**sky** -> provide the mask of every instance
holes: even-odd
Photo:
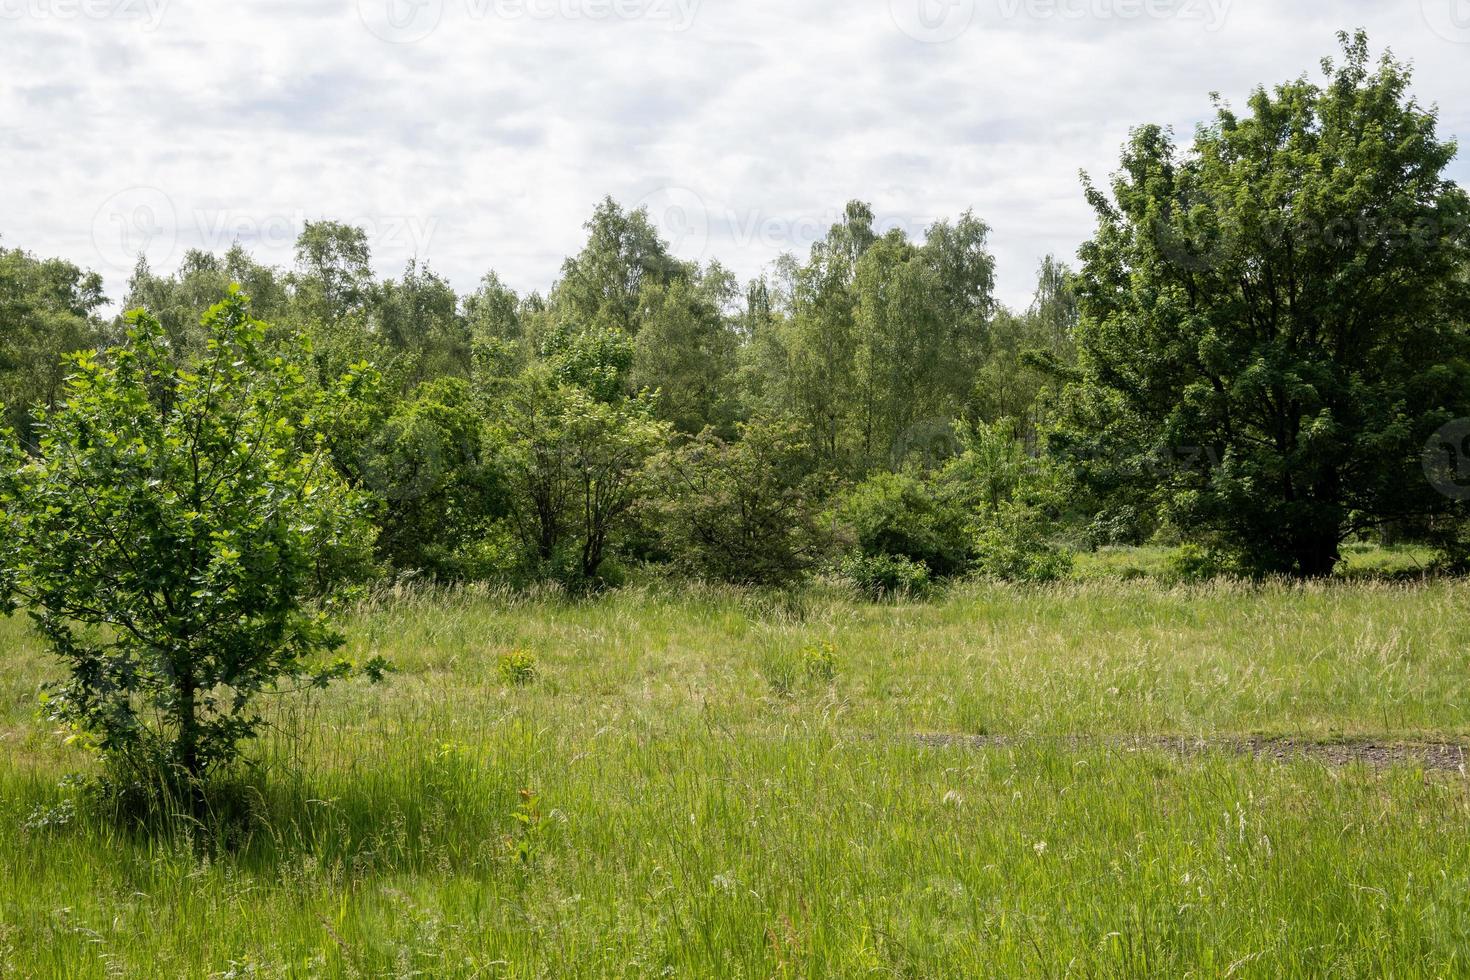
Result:
[[[303,222],[329,217],[366,228],[380,276],[397,275],[414,256],[467,292],[492,268],[516,290],[546,289],[585,237],[581,226],[604,195],[648,210],[681,258],[721,261],[745,280],[787,250],[803,255],[853,198],[870,202],[882,228],[903,227],[918,239],[931,222],[970,210],[990,225],[1001,301],[1024,308],[1044,254],[1072,258],[1093,227],[1078,172],[1106,180],[1133,125],[1160,122],[1187,138],[1210,113],[1212,91],[1241,106],[1253,87],[1318,73],[1339,29],[1367,27],[1374,45],[1416,65],[1416,97],[1441,109],[1441,131],[1466,143],[1451,176],[1470,185],[1470,0],[0,0],[0,245],[63,258],[100,272],[115,303],[141,250],[156,271],[173,269],[186,248],[222,251],[238,239],[261,260],[287,266]]]

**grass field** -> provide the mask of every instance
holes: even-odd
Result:
[[[89,764],[35,716],[36,691],[53,667],[20,620],[0,623],[0,969],[4,976],[1307,976],[1452,976],[1470,973],[1470,786],[1463,772],[1251,756],[1231,750],[1231,737],[1260,736],[1329,743],[1470,741],[1470,584],[1443,582],[1170,586],[1113,575],[1149,555],[1092,558],[1082,581],[1040,589],[968,583],[925,603],[863,605],[823,586],[793,597],[651,584],[581,603],[480,594],[384,596],[349,623],[354,655],[384,654],[400,668],[384,687],[352,681],[313,701],[284,703],[246,781],[251,823],[140,835],[67,810],[58,777]],[[1181,736],[1199,744],[1184,752],[1130,737]],[[937,734],[995,736],[993,744],[918,739]],[[500,660],[516,650],[528,680]]]

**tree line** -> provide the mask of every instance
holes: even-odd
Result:
[[[1098,224],[1075,269],[1048,256],[1025,311],[997,304],[988,226],[968,211],[914,239],[899,229],[879,235],[871,207],[856,201],[804,257],[786,255],[743,287],[724,266],[677,258],[643,211],[603,200],[549,292],[518,295],[490,272],[468,296],[416,260],[397,279],[376,279],[364,230],[329,220],[306,224],[289,270],[259,263],[239,244],[221,255],[192,250],[172,273],[137,263],[118,319],[104,318],[101,278],[66,261],[0,249],[0,395],[7,433],[0,479],[0,601],[24,606],[71,668],[72,681],[52,697],[55,714],[101,737],[105,750],[161,760],[196,777],[254,731],[253,696],[290,676],[321,684],[352,669],[319,657],[341,645],[322,610],[347,585],[385,579],[555,581],[576,592],[615,585],[635,567],[747,585],[785,585],[824,571],[879,599],[968,573],[1039,582],[1067,575],[1072,549],[1153,541],[1182,544],[1202,568],[1242,575],[1326,576],[1354,536],[1429,543],[1446,571],[1463,571],[1470,553],[1462,464],[1470,455],[1470,293],[1470,197],[1445,175],[1457,149],[1410,92],[1410,69],[1389,55],[1373,61],[1364,35],[1346,35],[1321,75],[1256,90],[1242,112],[1222,102],[1187,143],[1157,125],[1136,128],[1107,187],[1084,181]]]

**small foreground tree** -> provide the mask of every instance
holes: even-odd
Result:
[[[211,771],[230,762],[262,723],[257,696],[287,686],[323,684],[347,668],[313,663],[343,643],[323,609],[323,589],[372,538],[361,522],[361,507],[326,461],[318,424],[330,401],[306,385],[296,367],[264,349],[265,325],[251,318],[245,298],[235,289],[204,316],[207,352],[193,371],[175,367],[158,321],[140,310],[129,314],[127,341],[106,352],[77,354],[61,407],[39,415],[40,448],[30,457],[7,435],[0,444],[0,601],[23,606],[67,667],[67,678],[44,694],[48,715],[74,729],[127,777],[187,790],[195,797]]]

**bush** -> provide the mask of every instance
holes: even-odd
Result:
[[[507,492],[495,468],[493,447],[486,444],[484,423],[467,383],[457,379],[441,379],[421,385],[413,399],[400,404],[359,450],[355,470],[376,499],[380,531],[378,553],[398,571],[420,571],[437,580],[476,579],[505,569],[486,567],[487,554],[476,543],[490,535],[493,522],[505,516]]]
[[[923,480],[908,473],[879,473],[853,488],[845,496],[838,510],[843,520],[852,531],[861,554],[869,558],[894,558],[925,566],[932,575],[942,577],[958,574],[966,568],[972,556],[971,542],[966,527],[966,509],[949,491],[951,484]]]
[[[606,402],[544,370],[531,370],[514,381],[499,407],[500,470],[509,492],[510,522],[521,538],[528,564],[540,575],[550,577],[576,591],[599,584],[602,563],[631,522],[630,511],[647,490],[649,462],[667,443],[668,426],[653,417],[651,400],[644,397]]]
[[[1227,573],[1229,569],[1227,563],[1215,552],[1193,543],[1186,543],[1168,555],[1165,561],[1166,578],[1177,582],[1196,583],[1211,580]]]
[[[663,458],[657,469],[660,500],[656,507],[656,519],[661,528],[666,550],[691,573],[712,580],[751,585],[781,585],[802,577],[822,551],[823,537],[818,526],[809,450],[791,423],[767,421],[740,426],[741,439],[729,443],[708,431]]]
[[[516,686],[523,686],[532,683],[538,674],[537,660],[534,654],[528,651],[520,649],[501,653],[497,659],[497,670],[503,682]]]
[[[978,554],[975,568],[982,573],[1002,580],[1020,582],[1052,582],[1070,575],[1073,563],[1073,555],[1051,542],[1046,535],[1046,526],[1041,512],[1022,504],[1008,504],[982,521],[976,531],[975,543]]]
[[[48,716],[77,731],[115,766],[150,785],[199,786],[207,774],[230,763],[263,723],[255,702],[287,678],[315,687],[347,672],[347,665],[313,666],[314,657],[336,650],[344,642],[317,602],[332,570],[347,565],[346,552],[372,547],[360,499],[345,488],[327,463],[319,425],[330,407],[292,365],[263,351],[266,326],[250,318],[244,297],[235,290],[202,319],[209,336],[205,360],[191,370],[176,368],[159,322],[141,311],[129,314],[127,342],[100,355],[76,354],[63,407],[43,417],[45,435],[36,457],[26,458],[10,438],[0,467],[0,602],[22,601],[70,675],[44,695]]]
[[[871,556],[855,553],[844,558],[839,566],[840,573],[870,600],[879,601],[891,598],[918,596],[928,591],[931,579],[928,567],[904,557],[883,555]]]

